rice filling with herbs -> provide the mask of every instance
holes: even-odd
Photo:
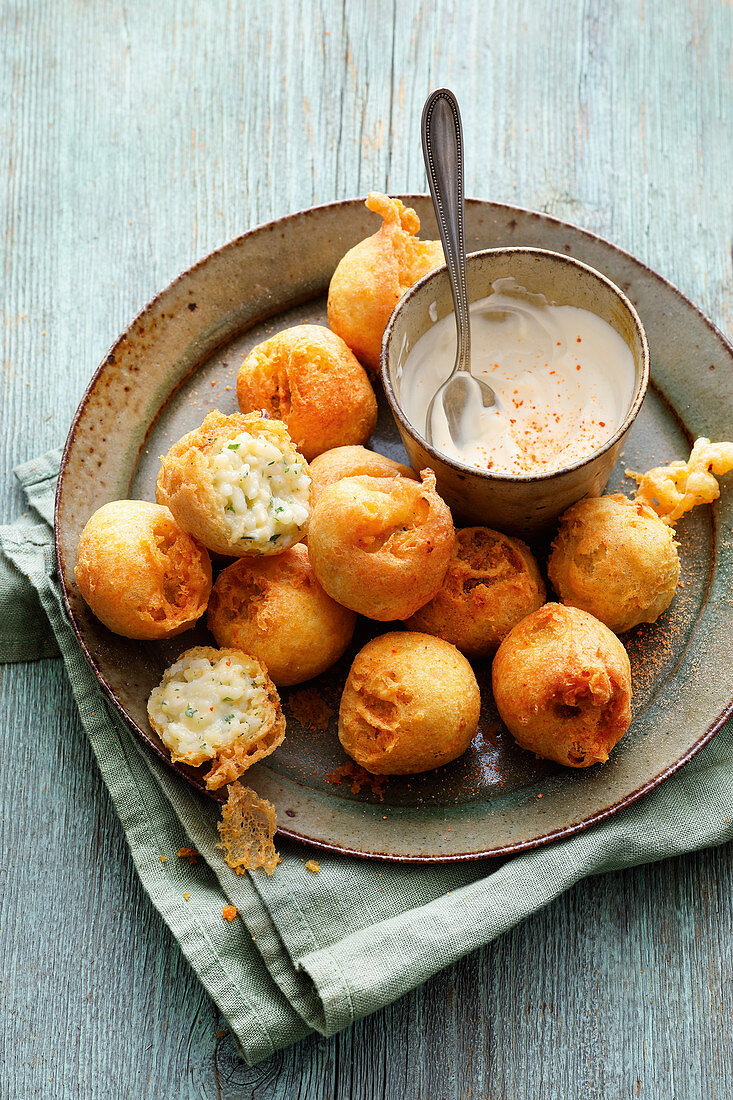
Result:
[[[253,675],[234,659],[229,657],[213,660],[203,657],[192,658],[185,656],[168,669],[161,684],[152,691],[148,706],[150,716],[173,757],[195,765],[211,758],[240,738],[248,743],[257,739],[265,719],[268,694],[264,675]]]
[[[269,439],[244,431],[226,442],[222,449],[208,457],[212,473],[214,490],[223,510],[227,535],[232,541],[261,546],[289,545],[308,520],[311,480],[302,457],[295,449],[282,449]]]

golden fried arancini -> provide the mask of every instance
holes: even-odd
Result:
[[[238,402],[243,413],[265,410],[272,417],[283,421],[295,445],[308,461],[330,448],[341,445],[362,444],[370,438],[377,422],[377,401],[366,372],[343,340],[327,328],[316,325],[300,325],[279,332],[252,349],[239,368],[236,385]]]
[[[673,531],[649,506],[618,494],[580,500],[563,514],[548,563],[548,575],[563,603],[581,608],[593,615],[616,633],[622,633],[642,622],[654,622],[668,607],[675,593],[680,571],[680,564]]]
[[[139,500],[122,500],[105,504],[93,514],[83,529],[77,553],[76,578],[80,592],[96,617],[113,632],[128,638],[148,640],[172,637],[191,627],[205,611],[211,589],[212,573],[208,552],[179,526],[168,508]]]
[[[210,600],[207,623],[218,644],[238,648],[258,658],[265,666],[274,683],[280,686],[298,684],[322,673],[341,657],[352,637],[356,620],[355,613],[341,606],[328,596],[316,579],[305,544],[301,543],[274,557],[241,559],[223,570],[215,583]]]
[[[180,439],[162,459],[156,486],[156,499],[171,509],[179,524],[213,552],[234,557],[280,553],[303,538],[310,514],[310,478],[307,463],[294,446],[284,424],[255,414],[234,414],[227,416],[213,410],[208,414],[200,427]]]
[[[606,761],[611,750],[629,728],[632,691],[629,659],[624,646],[607,627],[585,611],[550,602],[525,618],[513,628],[501,644],[494,659],[492,673],[494,697],[500,716],[521,747],[569,767],[582,768]]]
[[[212,760],[212,767],[205,777],[206,787],[213,790],[238,778],[254,763],[273,752],[285,738],[285,723],[276,689],[261,662],[234,648],[195,647],[186,651],[165,672],[161,682],[150,695],[147,709],[151,725],[169,750],[173,762],[181,762],[195,767]]]
[[[542,605],[545,600],[545,587],[536,562],[529,548],[519,540],[484,527],[458,529],[452,557],[441,587],[436,596],[408,619],[405,625],[411,630],[422,631],[445,639],[453,644],[467,656],[476,658],[489,657],[515,624]]]
[[[413,774],[436,768],[458,758],[468,747],[476,731],[480,710],[480,694],[474,673],[467,659],[450,643],[430,635],[412,632],[390,632],[373,639],[357,654],[350,671],[341,700],[338,731],[343,748],[359,765],[374,774]]]
[[[440,241],[422,241],[415,237],[421,225],[417,214],[398,200],[377,192],[370,192],[366,202],[368,209],[382,216],[383,224],[377,232],[351,248],[340,261],[331,280],[328,298],[328,320],[330,328],[344,340],[364,366],[376,373],[379,369],[381,342],[386,324],[399,299],[418,279],[445,261]]]
[[[437,593],[446,572],[453,548],[454,532],[450,511],[435,490],[435,477],[432,471],[424,470],[421,483],[404,477],[380,478],[365,476],[345,478],[323,489],[315,506],[308,532],[309,555],[317,578],[328,594],[339,603],[372,619],[383,621],[407,618]]]
[[[340,446],[324,452],[311,462],[309,466],[312,483],[312,491],[311,500],[314,507],[322,489],[328,485],[347,477],[364,475],[390,478],[400,475],[417,481],[417,474],[409,467],[385,456],[361,446]]]

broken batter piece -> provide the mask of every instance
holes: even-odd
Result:
[[[219,846],[224,852],[224,860],[239,875],[256,868],[263,868],[268,875],[272,875],[281,858],[276,852],[273,839],[276,828],[276,816],[274,807],[266,800],[261,798],[252,790],[237,781],[231,784],[228,791],[228,799],[222,810],[222,817],[217,827],[221,838]]]
[[[717,479],[733,470],[733,442],[713,442],[701,436],[695,442],[688,460],[676,460],[666,466],[656,467],[643,474],[628,470],[626,475],[634,478],[638,484],[635,500],[651,507],[663,521],[672,526],[687,512],[697,505],[714,502],[720,496],[720,489]]]

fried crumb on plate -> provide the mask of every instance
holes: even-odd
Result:
[[[177,857],[187,859],[190,865],[194,866],[198,861],[199,852],[193,847],[187,846],[179,849],[176,853]]]
[[[675,460],[666,466],[656,467],[642,474],[629,470],[625,470],[626,476],[637,480],[636,500],[650,506],[666,524],[674,525],[687,512],[697,505],[711,503],[718,499],[720,492],[717,478],[733,471],[733,442],[713,442],[702,436],[695,441],[688,460]]]
[[[223,908],[222,913],[223,919],[229,922],[233,921],[237,914],[237,910],[235,906],[231,905],[228,905]]]
[[[305,862],[305,866],[308,871],[314,873],[320,872],[320,864],[315,859],[311,859]]]
[[[324,699],[320,690],[312,687],[307,687],[291,692],[288,697],[288,704],[292,715],[301,725],[310,729],[327,730],[334,711]]]
[[[236,781],[229,785],[228,799],[222,810],[222,818],[217,827],[221,838],[219,846],[223,850],[226,863],[239,874],[261,866],[269,876],[273,873],[281,858],[276,852],[273,840],[276,827],[276,816],[274,808],[267,800],[259,798],[253,790]]]
[[[347,761],[326,775],[327,782],[335,785],[345,782],[350,782],[352,794],[358,794],[362,787],[366,786],[372,794],[383,800],[385,787],[387,782],[387,776],[373,774],[354,762]]]

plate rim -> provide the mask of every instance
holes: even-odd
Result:
[[[59,528],[61,501],[67,464],[79,424],[99,377],[138,321],[178,285],[214,258],[239,247],[247,240],[308,216],[316,212],[363,206],[364,197],[353,197],[306,207],[253,227],[207,253],[177,275],[141,307],[112,343],[86,386],[70,424],[62,452],[54,505],[54,548],[58,575],[64,607],[76,638],[98,682],[128,727],[172,770],[202,794],[214,801],[223,802],[222,792],[208,790],[158,748],[126,711],[89,650],[73,612],[66,580]],[[723,709],[684,753],[660,772],[609,805],[580,821],[572,822],[530,839],[507,843],[482,851],[416,856],[351,848],[347,845],[309,837],[279,822],[276,829],[279,836],[326,851],[357,858],[416,865],[468,862],[489,858],[510,856],[547,845],[585,830],[616,814],[652,791],[691,760],[715,735],[733,714],[733,695]],[[707,314],[681,290],[644,261],[598,234],[553,215],[512,204],[468,197],[466,205],[534,218],[568,229],[608,248],[633,263],[675,295],[702,320],[733,360],[733,344]],[[428,193],[399,193],[402,201],[429,200]],[[713,531],[717,539],[717,525],[713,516]]]

